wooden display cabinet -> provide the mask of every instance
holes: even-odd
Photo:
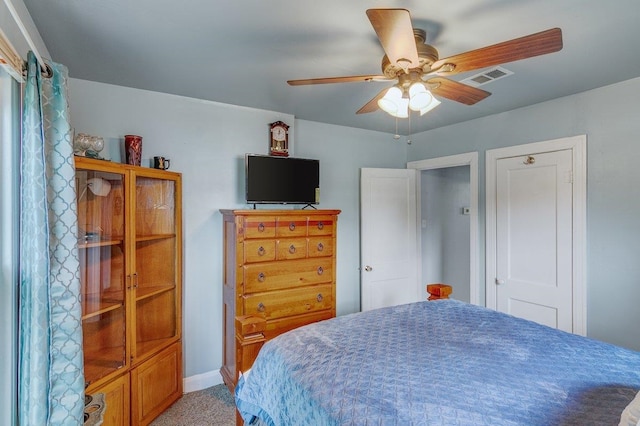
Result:
[[[181,293],[182,283],[181,174],[85,158],[76,157],[76,180],[79,236],[78,247],[80,267],[85,374],[87,393],[104,392],[106,397],[105,425],[146,425],[182,395]]]

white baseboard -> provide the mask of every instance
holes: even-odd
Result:
[[[218,385],[223,383],[223,380],[219,370],[211,371],[184,378],[183,381],[183,392],[187,393],[205,389],[212,386]]]

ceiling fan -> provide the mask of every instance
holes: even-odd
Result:
[[[490,96],[489,92],[446,78],[455,74],[555,52],[562,49],[562,34],[560,28],[555,28],[441,59],[435,47],[425,44],[426,31],[412,28],[410,13],[405,9],[368,9],[366,13],[375,31],[386,54],[382,60],[382,75],[365,75],[292,80],[287,83],[293,86],[352,82],[389,81],[395,82],[394,86],[384,89],[357,111],[357,114],[373,112],[379,108],[393,116],[401,118],[407,117],[410,109],[424,114],[440,103],[432,94],[468,105],[472,105]]]

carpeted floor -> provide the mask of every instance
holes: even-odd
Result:
[[[205,426],[209,425],[222,426],[235,426],[235,405],[233,397],[225,385],[222,384],[199,391],[187,393],[167,410],[152,422],[150,426]]]

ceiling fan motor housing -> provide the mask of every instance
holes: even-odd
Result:
[[[436,48],[425,43],[426,37],[426,31],[414,28],[413,30],[419,61],[419,66],[417,69],[426,73],[431,71],[431,65],[439,59],[439,54]],[[391,63],[386,54],[382,60],[382,71],[385,76],[392,79],[398,78],[399,75],[405,72],[404,69],[396,64]]]

